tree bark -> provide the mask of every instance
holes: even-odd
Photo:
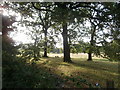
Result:
[[[68,34],[67,36],[68,32],[67,27],[67,23],[64,23],[63,26],[63,33],[62,34],[63,38],[63,42],[64,54],[64,60],[62,61],[67,62],[72,62],[70,58],[70,47],[68,43]]]
[[[91,46],[93,46],[93,37],[92,37],[90,42],[90,46],[88,54],[88,61],[92,61],[92,50]]]
[[[92,53],[88,53],[88,61],[92,61]]]
[[[94,39],[96,28],[94,25],[93,28],[91,36],[90,44],[90,48],[88,54],[88,61],[92,61],[92,47],[94,44]]]
[[[33,50],[34,58],[34,60],[37,61],[36,50],[36,49]],[[34,43],[34,48],[35,48],[36,48],[37,44],[37,36]]]
[[[47,29],[45,27],[44,33],[45,37],[44,48],[44,53],[43,57],[48,57],[47,54]]]

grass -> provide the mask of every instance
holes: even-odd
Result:
[[[113,80],[116,88],[119,86],[118,75],[119,77],[118,68],[118,62],[111,62],[106,59],[97,57],[93,57],[93,61],[87,61],[87,54],[71,54],[71,58],[74,63],[69,63],[63,62],[63,55],[61,54],[49,54],[49,57],[47,58],[42,58],[34,63],[29,62],[32,60],[18,57],[19,58],[5,59],[4,61],[2,70],[3,72],[2,73],[3,77],[2,78],[3,88],[22,88],[20,87],[27,88],[98,88],[103,87],[101,88],[106,88],[106,81],[109,80]],[[99,84],[98,86],[94,85],[98,83]]]
[[[106,88],[106,81],[109,80],[113,80],[115,84],[116,89],[117,88],[119,83],[118,82],[118,75],[119,77],[118,68],[118,62],[111,62],[106,59],[103,58],[93,57],[93,61],[92,62],[86,61],[87,59],[86,54],[81,54],[75,55],[73,53],[72,57],[72,61],[75,63],[71,63],[73,64],[63,62],[63,60],[62,55],[56,54],[51,54],[49,58],[40,58],[42,59],[38,61],[37,64],[39,67],[46,68],[49,72],[54,74],[60,77],[64,80],[63,87],[71,88],[74,87],[83,88],[98,87],[94,85],[97,83],[99,83],[99,87]],[[55,56],[59,56],[60,57],[55,57]]]

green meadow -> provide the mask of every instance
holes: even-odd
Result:
[[[54,74],[58,76],[64,81],[60,84],[64,85],[61,87],[70,88],[74,88],[72,87],[79,88],[106,88],[106,81],[109,80],[113,80],[114,82],[115,87],[118,88],[119,85],[118,80],[119,73],[118,72],[118,62],[111,62],[106,59],[103,58],[93,57],[93,61],[87,61],[87,59],[86,54],[81,54],[77,56],[77,54],[73,54],[71,60],[72,58],[73,63],[69,63],[63,62],[63,60],[62,55],[58,54],[52,54],[48,55],[51,57],[47,58],[42,58],[38,61],[37,62],[37,66],[41,68],[45,68],[43,69],[48,71],[47,72]],[[97,83],[99,84],[98,86],[96,85]]]

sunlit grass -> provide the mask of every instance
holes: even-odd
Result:
[[[79,77],[80,77],[90,83],[94,86],[97,83],[99,83],[101,87],[105,88],[106,86],[106,80],[114,80],[115,84],[115,87],[118,87],[118,74],[119,76],[118,69],[118,63],[116,62],[105,61],[108,59],[106,59],[94,57],[92,62],[87,61],[86,62],[87,58],[83,56],[82,58],[79,58],[79,56],[76,58],[72,58],[72,61],[75,63],[69,63],[63,62],[63,58],[59,57],[53,57],[45,58],[41,58],[41,60],[36,63],[39,65],[39,66],[47,68],[50,72],[54,73],[64,78],[67,77],[71,77],[71,76],[75,78],[79,79]]]

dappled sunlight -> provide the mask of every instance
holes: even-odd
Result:
[[[117,83],[118,76],[119,74],[118,75],[118,70],[117,65],[119,64],[112,62],[113,63],[109,62],[106,62],[106,63],[99,61],[91,61],[93,62],[83,61],[86,59],[73,59],[73,62],[75,63],[67,63],[62,61],[62,58],[53,58],[49,57],[51,58],[41,58],[42,61],[38,61],[40,62],[38,64],[44,67],[48,68],[49,71],[58,75],[62,77],[66,77],[66,76],[70,77],[71,75],[75,77],[78,77],[79,76],[85,79],[89,82],[93,82],[91,83],[94,84],[98,82],[103,87],[107,87],[105,86],[106,84],[106,80],[109,79],[116,81],[114,82]],[[117,87],[116,85],[118,84],[114,85]]]
[[[99,60],[100,61],[96,60],[98,61],[94,61],[94,58],[92,62],[84,61],[86,60],[79,58],[81,59],[75,59],[74,57],[73,61],[74,59],[75,65],[79,66],[83,66],[84,68],[84,66],[88,68],[100,70],[107,70],[113,72],[118,72],[118,62],[109,62],[111,61],[106,62]]]
[[[1,29],[0,34],[2,37],[2,60],[3,58],[2,68],[0,66],[0,70],[2,69],[2,80],[3,82],[2,87],[5,88],[22,88],[20,87],[27,88],[91,88],[89,89],[96,88],[119,88],[119,81],[118,79],[119,75],[118,68],[119,68],[118,64],[120,56],[120,46],[119,39],[120,33],[118,24],[120,20],[119,19],[120,12],[119,7],[120,3],[114,2],[107,3],[101,2],[92,2],[88,3],[78,2],[52,2],[42,3],[38,0],[38,2],[3,2],[0,6],[1,15],[2,21],[2,31]]]

